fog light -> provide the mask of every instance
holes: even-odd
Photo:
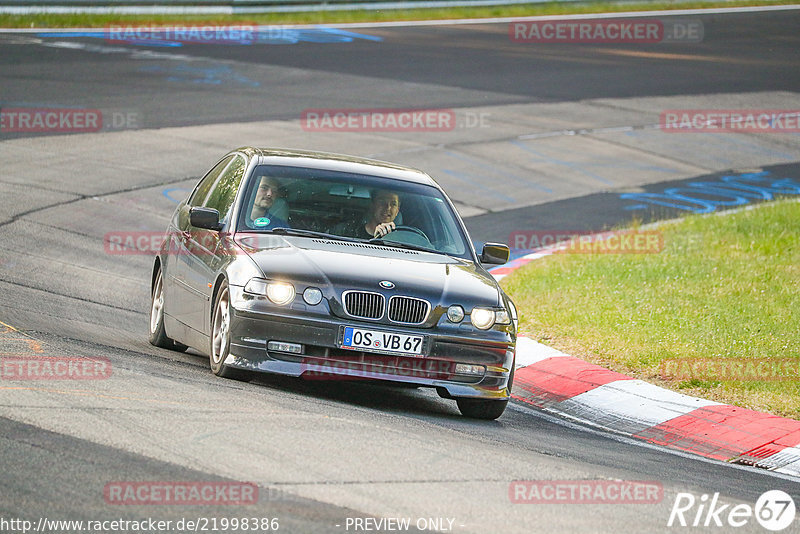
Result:
[[[488,329],[495,323],[495,314],[494,310],[483,308],[474,308],[470,315],[471,322],[476,328],[484,330]]]
[[[308,287],[303,293],[303,298],[306,303],[313,306],[319,304],[323,297],[322,292],[320,289],[313,287]]]
[[[303,354],[304,348],[302,344],[291,343],[287,342],[279,341],[268,341],[268,350],[270,351],[299,354]]]
[[[455,374],[461,374],[477,376],[483,376],[485,373],[485,367],[480,365],[465,364],[457,363],[455,366]]]
[[[453,305],[448,308],[447,313],[447,317],[449,321],[454,323],[458,323],[463,320],[465,315],[464,311],[462,307],[458,305]]]
[[[267,296],[272,302],[278,305],[285,305],[293,300],[295,295],[294,287],[290,284],[283,282],[270,282],[267,286]]]

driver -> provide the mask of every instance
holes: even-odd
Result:
[[[400,199],[397,193],[385,190],[373,190],[371,196],[371,202],[362,219],[338,224],[333,233],[339,235],[366,239],[382,237],[395,230],[396,226],[394,221],[400,210]]]
[[[259,229],[271,229],[277,227],[288,227],[288,206],[286,201],[280,197],[281,186],[276,178],[269,176],[261,176],[251,211],[250,216],[253,226]]]

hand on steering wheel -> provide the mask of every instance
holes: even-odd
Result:
[[[378,238],[382,237],[395,230],[396,226],[394,222],[390,222],[386,223],[382,223],[376,226],[374,233],[374,238]]]

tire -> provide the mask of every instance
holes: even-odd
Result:
[[[166,335],[164,323],[164,302],[163,279],[161,267],[159,265],[151,295],[150,326],[150,332],[149,341],[152,345],[163,348],[181,352],[186,351],[188,347],[171,339]]]
[[[489,400],[477,399],[461,398],[456,400],[460,412],[466,417],[487,420],[493,420],[498,418],[505,410],[508,403],[508,399],[500,400]]]
[[[502,415],[506,408],[508,403],[508,399],[500,400],[488,400],[464,398],[456,399],[459,410],[464,416],[477,419],[490,420],[496,419]],[[514,369],[515,363],[512,363],[512,368],[507,387],[510,396],[514,377]]]
[[[250,378],[250,373],[244,370],[230,367],[224,364],[224,361],[230,353],[230,309],[229,294],[227,282],[222,282],[214,302],[211,327],[209,358],[211,371],[216,375],[225,378],[248,382]]]

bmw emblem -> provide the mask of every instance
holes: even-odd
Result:
[[[384,288],[385,289],[393,289],[395,288],[395,284],[389,281],[385,280],[379,282],[380,287]]]

